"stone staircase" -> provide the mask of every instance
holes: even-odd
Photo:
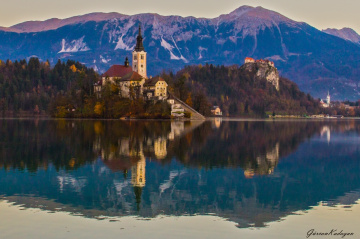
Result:
[[[206,119],[203,115],[198,112],[182,101],[180,99],[169,93],[167,94],[172,97],[174,100],[175,104],[180,104],[183,109],[187,112],[191,113],[191,120],[206,120]]]

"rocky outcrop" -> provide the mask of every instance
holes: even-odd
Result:
[[[246,70],[250,72],[254,72],[257,79],[265,79],[269,82],[279,91],[279,73],[276,67],[274,67],[272,63],[268,61],[264,61],[260,60],[260,61],[246,63],[246,64],[242,66],[245,67]]]

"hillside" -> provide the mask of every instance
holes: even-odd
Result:
[[[299,90],[298,86],[293,82],[285,78],[279,77],[276,84],[266,77],[276,72],[276,68],[263,65],[259,63],[253,64],[246,64],[240,67],[235,65],[229,67],[208,65],[188,66],[175,74],[162,74],[163,78],[167,80],[170,86],[170,90],[184,101],[193,106],[193,108],[203,114],[208,115],[210,106],[215,105],[220,106],[225,115],[234,116],[263,116],[267,113],[284,114],[294,114],[298,115],[305,114],[315,114],[320,112],[319,101]],[[262,72],[268,72],[265,74],[258,74]],[[277,83],[279,88],[275,88]]]
[[[45,114],[57,117],[113,118],[127,117],[160,118],[168,118],[169,112],[169,106],[165,103],[157,103],[147,102],[140,98],[124,99],[119,94],[119,86],[112,84],[104,85],[101,93],[102,97],[98,98],[93,92],[93,84],[100,78],[93,70],[77,62],[69,60],[65,62],[58,61],[53,67],[49,62],[41,62],[36,58],[31,58],[28,62],[24,60],[12,62],[8,59],[6,62],[0,61],[0,113],[4,116],[13,116]],[[263,117],[266,112],[281,114],[306,114],[319,113],[319,102],[307,94],[300,91],[295,83],[279,76],[277,69],[264,60],[254,63],[247,63],[240,67],[235,65],[230,67],[209,65],[187,66],[175,74],[163,72],[161,76],[166,80],[169,85],[168,90],[202,114],[209,116],[212,105],[219,105],[227,116],[244,116]]]
[[[23,60],[13,62],[9,60],[5,62],[0,60],[0,116],[15,116],[30,115],[49,114],[49,104],[53,99],[66,93],[71,96],[81,104],[82,102],[81,98],[85,95],[91,94],[92,86],[98,77],[94,70],[86,67],[78,62],[69,60],[65,62],[58,61],[53,67],[49,62],[41,62],[36,58],[31,58],[29,61]]]
[[[355,100],[359,99],[360,59],[360,46],[354,43],[318,30],[305,23],[294,21],[278,13],[259,7],[255,8],[243,6],[230,13],[211,19],[174,16],[163,16],[156,14],[141,14],[129,16],[117,13],[96,13],[64,19],[52,19],[41,22],[29,22],[21,23],[9,28],[0,28],[0,58],[13,60],[20,59],[28,59],[33,55],[44,61],[49,60],[50,64],[55,65],[58,59],[66,60],[70,59],[81,62],[101,73],[114,64],[122,63],[125,56],[129,56],[135,44],[135,39],[138,25],[142,24],[144,31],[144,45],[148,55],[148,71],[150,75],[159,74],[163,69],[177,71],[188,65],[208,64],[229,66],[235,64],[242,65],[244,57],[252,57],[258,59],[268,59],[274,61],[281,76],[291,79],[296,82],[302,91],[309,92],[317,98],[323,98],[329,89],[333,99],[346,99]]]

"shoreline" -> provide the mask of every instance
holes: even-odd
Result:
[[[203,120],[195,119],[149,119],[134,118],[126,119],[118,119],[96,118],[57,118],[48,116],[32,117],[27,117],[21,116],[23,117],[0,117],[0,120],[55,120],[82,121],[80,120],[89,121],[124,121],[122,122],[131,121],[185,121],[183,122],[190,121],[211,121],[215,120],[228,121],[313,121],[336,120],[360,120],[360,117],[352,117],[334,118],[330,118],[322,117],[324,118],[314,117],[272,117],[268,118],[236,117],[218,117],[210,116],[212,117],[207,117]]]

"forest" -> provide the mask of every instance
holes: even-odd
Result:
[[[261,117],[267,114],[283,114],[287,115],[291,114],[300,115],[321,113],[321,110],[318,99],[314,99],[311,95],[300,91],[297,85],[288,79],[280,77],[280,89],[278,92],[273,85],[264,79],[256,79],[254,72],[249,72],[244,69],[236,65],[227,67],[210,65],[206,65],[188,66],[175,74],[171,73],[161,75],[169,84],[172,91],[184,101],[192,106],[201,113],[207,115],[209,110],[213,105],[220,106],[225,115],[232,116],[248,116]]]
[[[97,97],[93,91],[93,84],[101,79],[98,73],[78,62],[70,60],[64,61],[58,60],[54,66],[50,65],[49,61],[42,62],[35,57],[28,60],[12,61],[0,61],[0,116],[30,116],[39,115],[63,118],[119,118],[123,117],[146,118],[170,118],[170,106],[165,102],[148,102],[139,97],[133,97],[129,99],[122,98],[119,94],[119,87],[115,84],[107,84],[102,87],[101,97]],[[225,116],[236,117],[265,117],[269,115],[307,115],[324,113],[329,114],[342,114],[346,116],[355,116],[360,115],[360,110],[345,110],[340,103],[329,109],[324,109],[320,107],[319,99],[315,99],[309,94],[302,92],[295,83],[285,78],[279,77],[280,91],[276,90],[274,86],[265,79],[257,79],[252,72],[247,71],[243,68],[236,65],[232,66],[216,66],[211,64],[186,66],[177,73],[163,71],[161,75],[168,84],[168,91],[178,97],[203,115],[210,116],[212,106],[220,106]]]
[[[52,68],[49,61],[40,62],[38,58],[31,58],[27,61],[23,60],[13,62],[9,60],[5,62],[0,60],[0,111],[3,115],[8,116],[24,115],[25,113],[32,114],[49,114],[49,104],[60,95],[69,95],[79,100],[80,105],[87,94],[91,94],[93,82],[98,78],[97,73],[92,69],[85,66],[77,62],[69,60],[66,62],[58,61]]]

